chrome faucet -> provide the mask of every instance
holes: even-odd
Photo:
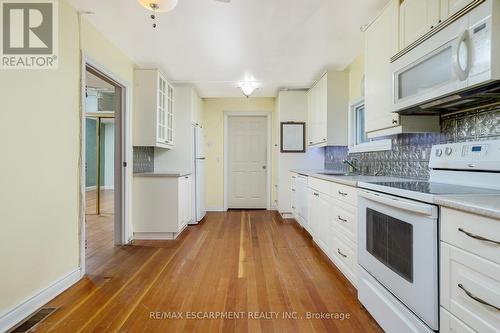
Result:
[[[356,167],[357,161],[354,157],[351,161],[347,160],[348,159],[344,159],[343,158],[342,163],[349,165],[350,169],[351,169],[350,172],[355,172],[359,171],[357,165]]]

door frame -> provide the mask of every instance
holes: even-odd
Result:
[[[132,154],[131,137],[131,84],[82,52],[81,55],[81,92],[80,129],[81,133],[80,138],[80,202],[79,240],[80,244],[80,270],[82,278],[86,272],[85,223],[85,211],[86,207],[85,190],[85,168],[86,158],[85,154],[86,132],[85,94],[86,86],[86,68],[90,67],[97,71],[108,79],[112,81],[121,88],[121,108],[120,123],[116,122],[116,114],[115,117],[115,131],[117,126],[121,126],[121,153],[122,165],[118,166],[122,168],[121,184],[115,184],[115,188],[121,185],[121,221],[115,219],[114,226],[114,233],[115,245],[120,245],[129,243],[132,238],[132,234],[130,226],[130,216],[129,211],[131,200],[131,188],[132,176],[130,163]]]
[[[271,195],[272,191],[271,187],[272,183],[271,179],[273,166],[272,165],[272,115],[271,111],[224,111],[224,132],[223,141],[224,145],[223,154],[224,163],[223,168],[223,207],[224,211],[228,211],[228,184],[229,178],[228,171],[228,139],[229,135],[228,130],[228,125],[229,117],[266,117],[267,123],[267,148],[266,191],[266,209],[271,210]]]

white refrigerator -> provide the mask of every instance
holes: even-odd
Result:
[[[204,135],[203,130],[199,125],[194,125],[194,159],[195,181],[195,209],[196,223],[202,220],[206,213],[205,206],[205,166],[204,143]]]

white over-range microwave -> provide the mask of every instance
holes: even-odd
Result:
[[[486,0],[470,11],[451,19],[452,22],[430,37],[407,52],[393,58],[392,67],[393,89],[392,101],[393,111],[402,114],[432,114],[457,111],[473,107],[500,102],[500,0]]]

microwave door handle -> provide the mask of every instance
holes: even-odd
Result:
[[[465,30],[456,38],[452,47],[452,64],[454,71],[456,75],[460,81],[464,81],[468,77],[470,68],[471,59],[471,53],[470,40],[468,30]],[[465,68],[462,67],[464,64]]]
[[[433,216],[435,210],[433,206],[422,204],[410,202],[406,200],[400,199],[395,197],[391,197],[376,193],[362,191],[358,191],[359,195],[369,200],[400,209],[423,215]]]

